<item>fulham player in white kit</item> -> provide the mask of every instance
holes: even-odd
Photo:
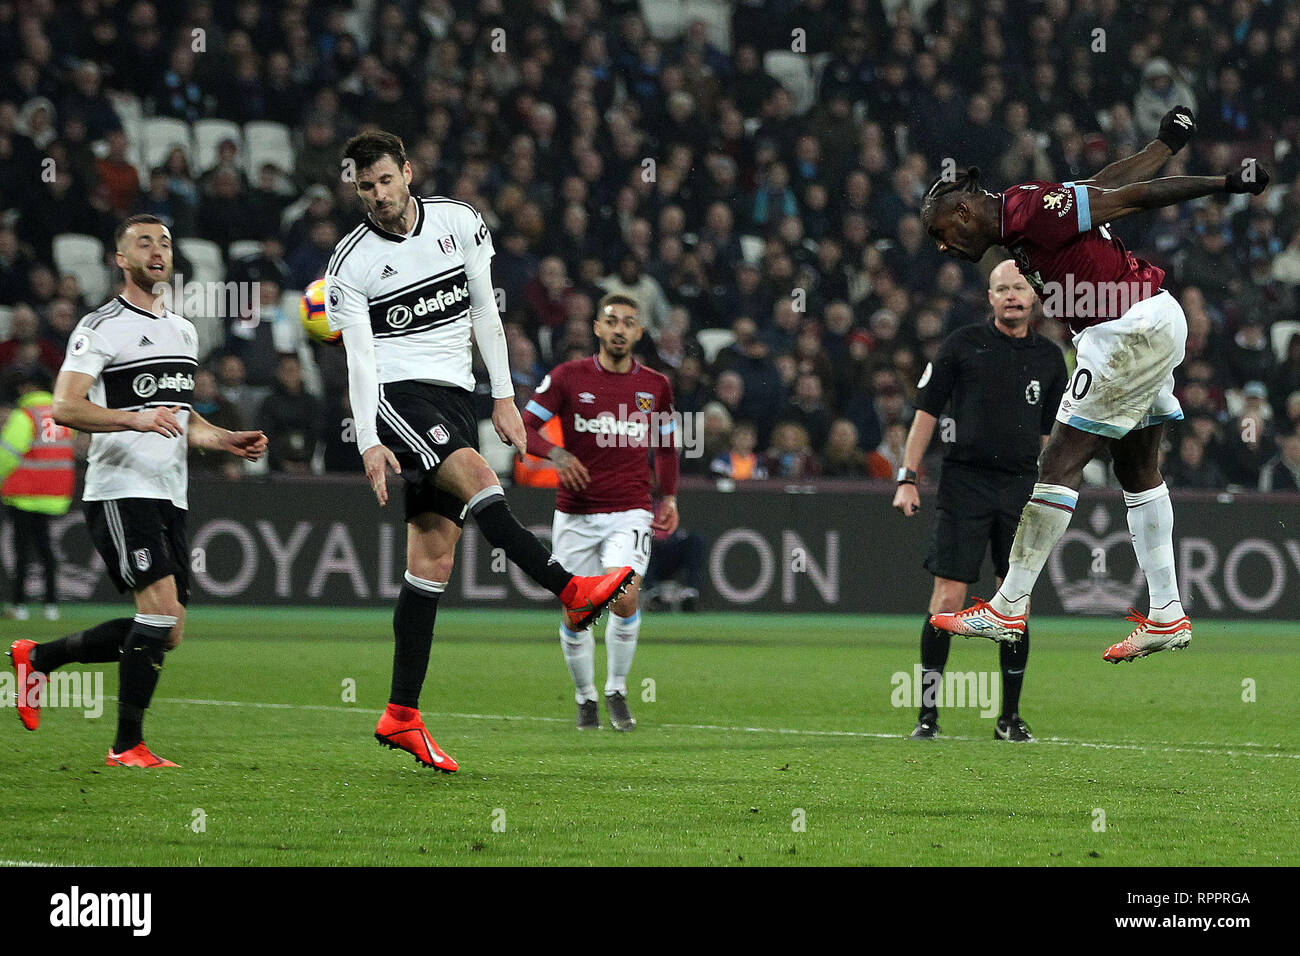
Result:
[[[654,531],[672,534],[679,523],[675,495],[679,468],[673,396],[668,378],[633,359],[632,350],[643,334],[636,301],[627,295],[609,294],[600,301],[593,327],[600,346],[597,355],[560,364],[543,380],[524,411],[529,453],[555,462],[559,479],[552,542],[556,555],[569,567],[592,574],[630,564],[636,571],[636,581],[614,605],[606,631],[607,677],[604,691],[611,727],[630,732],[637,725],[626,704],[626,679],[631,667],[639,635],[638,587],[647,567]],[[578,730],[600,729],[594,678],[594,638],[591,628],[574,628],[565,620],[560,627],[561,644],[575,687]],[[538,430],[556,415],[561,421],[564,448],[550,444]],[[652,452],[661,506],[657,517],[652,513],[649,456]]]
[[[459,764],[436,745],[423,723],[417,705],[427,670],[438,604],[452,570],[455,549],[466,514],[473,514],[485,538],[532,578],[560,598],[572,628],[586,628],[633,580],[631,566],[591,577],[575,577],[512,515],[496,475],[477,450],[477,422],[473,407],[471,332],[488,369],[494,403],[492,419],[497,435],[522,455],[527,444],[524,427],[514,399],[504,334],[490,274],[493,243],[482,217],[469,204],[442,197],[415,197],[408,191],[413,174],[399,136],[367,131],[347,142],[343,160],[367,212],[364,221],[339,242],[325,272],[325,306],[331,329],[341,331],[347,354],[350,399],[366,474],[381,507],[387,503],[387,467],[404,478],[408,561],[394,616],[395,651],[390,701],[374,733],[381,744],[412,753],[421,764],[454,773]]]
[[[191,407],[198,340],[193,323],[164,307],[161,294],[173,275],[172,239],[168,228],[154,215],[134,215],[122,223],[116,231],[116,263],[125,276],[123,292],[85,317],[73,331],[65,360],[55,386],[53,410],[56,423],[92,434],[83,498],[88,531],[118,591],[133,591],[136,608],[135,618],[118,618],[46,644],[19,639],[9,651],[18,674],[18,714],[27,730],[36,730],[40,721],[40,695],[49,672],[67,663],[119,663],[120,680],[117,735],[106,761],[109,765],[151,768],[178,766],[153,754],[143,741],[142,723],[163,666],[164,652],[180,645],[189,593],[189,553],[186,528],[189,447],[225,452],[256,461],[267,449],[267,437],[260,431],[231,432],[208,422]]]

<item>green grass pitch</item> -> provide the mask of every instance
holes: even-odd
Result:
[[[1102,663],[1101,650],[1128,632],[1122,619],[1036,619],[1022,711],[1041,741],[1025,746],[992,741],[992,721],[970,708],[943,712],[944,740],[909,742],[916,711],[893,706],[893,675],[915,665],[920,618],[646,613],[629,696],[640,726],[632,734],[576,732],[571,686],[558,644],[555,613],[478,611],[447,603],[441,614],[422,706],[430,732],[463,766],[454,776],[415,767],[412,757],[380,748],[371,733],[388,693],[392,648],[389,611],[194,607],[184,647],[169,657],[145,731],[152,748],[183,765],[180,771],[132,772],[102,765],[113,735],[114,701],[96,721],[71,710],[48,709],[39,732],[27,733],[7,706],[0,716],[0,861],[92,865],[319,865],[734,864],[1295,865],[1300,862],[1300,728],[1293,716],[1300,689],[1300,623],[1200,621],[1190,650],[1117,666]],[[3,624],[3,643],[25,634],[44,640],[123,612],[126,607],[84,606],[66,609],[63,623]],[[997,653],[991,642],[955,639],[948,669],[995,672]],[[604,682],[603,623],[598,632],[597,677]],[[116,669],[106,667],[105,692],[116,694]],[[344,701],[345,681],[355,681],[356,703]],[[641,699],[646,678],[653,679],[653,703]]]

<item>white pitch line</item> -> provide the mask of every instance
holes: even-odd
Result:
[[[1264,745],[1251,742],[1227,745],[1208,743],[1204,745],[1157,741],[1142,743],[1081,741],[1057,737],[1037,738],[1035,742],[1046,745],[1111,750],[1123,750],[1292,759],[1300,759],[1300,754],[1263,750]],[[663,723],[656,726],[665,730],[694,730],[817,737],[840,737],[866,739],[908,739],[906,734],[837,730],[817,730],[696,724]],[[253,702],[178,698],[156,698],[159,703],[265,709],[318,711],[378,715],[382,711],[346,706]],[[431,718],[569,723],[567,718],[526,715],[510,715],[446,712],[425,712],[424,716]],[[943,735],[942,740],[979,741],[985,738],[957,735]],[[1255,750],[1238,750],[1231,747],[1262,748]]]
[[[0,867],[25,867],[29,868],[33,867],[48,868],[61,867],[63,864],[22,860],[0,859]]]

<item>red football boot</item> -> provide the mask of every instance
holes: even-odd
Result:
[[[11,657],[17,676],[18,697],[16,710],[23,725],[28,731],[35,731],[40,723],[40,703],[47,677],[44,673],[33,669],[30,662],[31,652],[38,645],[35,641],[23,639],[14,642],[7,653]]]
[[[381,717],[376,728],[375,737],[383,745],[393,749],[404,750],[414,755],[418,762],[426,766],[434,767],[446,773],[452,773],[458,771],[458,763],[441,749],[429,734],[418,711],[410,708],[400,708],[390,703]],[[402,718],[399,713],[415,714],[413,718]]]
[[[1125,619],[1138,625],[1126,639],[1108,648],[1103,654],[1104,661],[1116,663],[1135,660],[1160,651],[1184,649],[1190,645],[1192,630],[1191,622],[1186,615],[1173,622],[1157,623],[1150,620],[1135,610],[1130,608],[1130,615]]]
[[[989,602],[976,598],[972,606],[962,611],[931,615],[930,622],[935,629],[966,637],[976,636],[988,638],[1001,643],[1016,643],[1023,637],[1026,627],[1026,616],[1005,616],[995,611]]]
[[[105,761],[108,766],[135,767],[148,769],[157,768],[177,768],[178,764],[159,757],[151,752],[143,741],[133,747],[121,753],[115,753],[111,748]]]
[[[617,599],[633,581],[635,572],[629,565],[600,576],[575,576],[561,595],[567,627],[572,631],[580,631],[595,623],[607,606]]]

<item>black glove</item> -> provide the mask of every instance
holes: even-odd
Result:
[[[1184,106],[1177,105],[1162,117],[1157,138],[1168,146],[1174,154],[1186,145],[1196,130],[1195,118],[1191,110]]]
[[[1248,193],[1254,195],[1259,195],[1264,191],[1270,180],[1268,172],[1253,159],[1248,159],[1243,166],[1227,174],[1225,188],[1227,193],[1234,194]],[[1249,172],[1250,178],[1245,178]]]

